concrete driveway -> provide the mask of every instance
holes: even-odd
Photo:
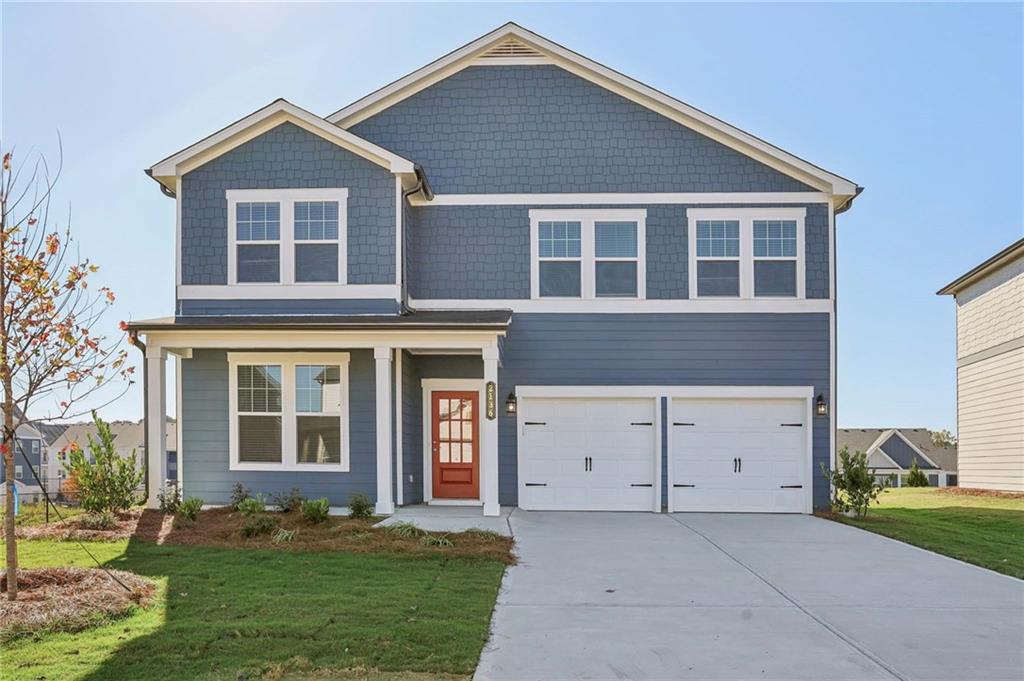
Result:
[[[1024,583],[849,527],[808,516],[708,514],[544,513],[517,510],[509,517],[521,562],[507,572],[493,619],[492,632],[475,676],[476,680],[639,679],[878,679],[1021,680],[1024,676]]]

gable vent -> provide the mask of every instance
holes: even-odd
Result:
[[[479,56],[483,59],[510,58],[533,57],[544,57],[544,54],[514,37],[509,37],[489,49]]]

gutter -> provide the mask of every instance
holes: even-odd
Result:
[[[176,198],[175,192],[169,189],[161,182],[154,177],[153,176],[151,167],[143,170],[146,175],[157,181],[161,191],[164,195],[170,198]]]
[[[848,198],[842,205],[835,208],[834,215],[838,215],[849,210],[852,206],[854,200],[864,191],[864,187],[857,186],[854,195]]]
[[[402,255],[400,269],[401,284],[400,289],[400,315],[406,315],[415,312],[408,304],[407,269],[407,263],[406,212],[407,200],[411,195],[421,192],[428,201],[433,199],[433,193],[430,187],[423,169],[419,164],[415,164],[414,169],[417,179],[416,185],[410,189],[402,192],[401,208],[402,212],[401,229],[402,229],[401,238]]]
[[[146,454],[144,460],[144,474],[146,502],[148,505],[149,495],[149,448],[148,435],[149,431],[148,424],[148,379],[147,364],[145,360],[146,345],[138,338],[138,331],[133,329],[129,331],[128,336],[129,343],[139,349],[143,357],[143,389],[144,411],[144,423],[143,444]]]

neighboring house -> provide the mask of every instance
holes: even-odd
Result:
[[[1024,239],[1020,239],[938,291],[940,295],[953,295],[956,303],[957,345],[957,408],[959,455],[959,483],[961,487],[1024,492]]]
[[[835,220],[862,190],[856,184],[516,25],[509,23],[323,119],[280,99],[159,162],[146,171],[176,203],[176,304],[174,317],[130,323],[130,336],[144,349],[150,441],[162,440],[167,354],[180,358],[177,389],[181,435],[178,448],[183,494],[226,505],[235,481],[263,494],[298,489],[341,508],[355,492],[367,492],[383,515],[400,503],[473,504],[496,516],[500,504],[532,509],[807,512],[828,505],[829,490],[818,466],[834,458],[835,321]],[[151,465],[151,505],[164,474],[160,458]]]
[[[38,500],[42,495],[43,487],[40,483],[45,483],[46,479],[44,466],[45,450],[43,437],[37,428],[30,424],[22,424],[15,431],[15,446],[14,479],[19,494],[24,501],[30,502]],[[0,483],[4,483],[6,479],[6,465],[0,465]],[[0,487],[0,496],[6,495],[6,487]]]
[[[957,447],[937,447],[932,443],[932,432],[924,428],[892,428],[887,429],[841,429],[837,430],[836,447],[840,452],[845,446],[850,453],[863,452],[868,456],[868,466],[875,474],[877,480],[885,485],[893,475],[892,486],[904,486],[915,459],[919,469],[926,474],[930,486],[957,486]]]
[[[89,445],[89,437],[98,442],[98,430],[93,422],[84,422],[65,425],[62,433],[49,447],[50,459],[55,462],[54,474],[59,480],[66,477],[61,454],[74,446],[80,447],[90,460],[94,460]],[[126,458],[134,456],[139,467],[143,467],[146,462],[145,432],[144,421],[113,421],[109,423],[116,451],[119,456]],[[165,440],[167,448],[165,466],[168,473],[168,479],[176,479],[176,453],[177,429],[174,419],[167,419]]]

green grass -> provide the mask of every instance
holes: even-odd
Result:
[[[903,488],[886,491],[880,498],[881,505],[872,505],[865,520],[855,520],[837,516],[839,521],[1015,577],[1024,578],[1024,497],[978,496],[946,492],[936,488]]]
[[[7,643],[0,652],[0,680],[88,680],[189,678],[198,681],[284,675],[288,678],[350,678],[349,669],[381,670],[351,678],[420,679],[432,673],[471,674],[486,637],[504,565],[491,561],[346,553],[308,553],[158,545],[150,542],[88,542],[90,550],[109,566],[152,578],[160,585],[156,605],[80,633],[48,633]],[[92,564],[79,547],[72,542],[20,541],[19,552],[23,567]]]
[[[44,503],[20,504],[19,512],[15,519],[16,526],[38,525],[46,522],[46,509]],[[67,519],[80,515],[85,512],[81,508],[75,507],[60,506],[58,510],[63,518]],[[51,505],[49,512],[49,522],[57,522],[59,519],[57,513]],[[0,506],[0,524],[5,517],[5,514]]]

